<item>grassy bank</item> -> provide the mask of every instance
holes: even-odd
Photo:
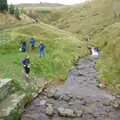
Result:
[[[115,92],[120,93],[120,64],[119,60],[120,58],[120,38],[119,34],[120,28],[120,23],[115,23],[113,24],[105,29],[105,30],[100,33],[97,34],[94,38],[93,43],[101,48],[102,52],[101,50],[101,57],[99,61],[97,63],[97,67],[99,71],[100,75],[99,73],[100,76],[99,76],[102,82],[107,86],[108,86],[108,88]]]
[[[13,78],[16,80],[23,80],[23,75],[21,65],[21,61],[24,56],[24,55],[29,54],[31,58],[32,67],[32,74],[43,77],[49,78],[60,79],[64,79],[67,74],[68,70],[72,67],[73,63],[73,61],[78,55],[82,56],[84,51],[81,51],[81,48],[78,48],[78,46],[83,46],[83,42],[82,44],[77,37],[67,32],[65,32],[55,28],[41,23],[41,25],[27,25],[25,26],[7,30],[10,36],[9,37],[9,41],[0,44],[1,49],[0,50],[0,78],[4,78],[8,77]],[[34,35],[36,39],[37,43],[36,44],[36,50],[33,52],[30,51],[29,46],[27,53],[21,53],[19,52],[20,44],[20,40],[25,39],[29,45],[29,39],[31,35]],[[45,53],[45,57],[40,59],[39,54],[39,43],[41,39],[45,42],[46,48]],[[4,33],[6,32],[5,30]]]

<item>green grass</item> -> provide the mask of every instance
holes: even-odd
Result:
[[[10,36],[10,38],[9,42],[3,43],[0,46],[1,47],[0,52],[0,77],[3,78],[12,78],[19,81],[23,80],[23,75],[21,65],[21,61],[24,56],[24,55],[29,54],[31,59],[32,67],[31,65],[32,70],[32,74],[37,76],[44,77],[48,79],[52,78],[53,79],[65,79],[66,76],[68,71],[72,66],[73,65],[73,61],[77,58],[78,54],[80,56],[85,55],[80,50],[82,49],[77,47],[78,45],[82,47],[83,43],[79,41],[79,39],[68,32],[65,32],[50,26],[41,23],[41,25],[27,25],[23,27],[17,27],[11,30],[7,30]],[[20,45],[19,47],[20,40],[25,39],[29,45],[29,37],[33,35],[34,35],[36,39],[37,43],[36,44],[36,50],[33,52],[31,52],[28,45],[28,49],[27,53],[20,53],[19,51]],[[46,47],[45,53],[45,57],[40,59],[39,54],[39,50],[38,45],[39,47],[40,40],[44,40]]]
[[[94,38],[93,43],[101,48],[102,52],[101,54],[102,54],[101,58],[97,63],[97,67],[99,71],[100,75],[99,78],[100,76],[101,81],[105,84],[111,89],[115,92],[115,91],[119,91],[117,92],[120,93],[120,61],[119,63],[120,55],[120,35],[119,37],[120,33],[120,23],[115,23],[113,24],[105,29],[105,30],[100,33],[97,34]]]

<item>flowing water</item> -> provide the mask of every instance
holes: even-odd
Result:
[[[97,72],[95,68],[95,64],[96,60],[94,59],[88,58],[84,58],[78,60],[74,69],[71,70],[68,75],[67,79],[63,85],[60,85],[56,87],[45,89],[44,92],[35,99],[24,109],[21,120],[120,120],[120,109],[114,108],[112,104],[114,97],[108,93],[104,90],[97,87],[99,83],[98,79],[97,78]]]

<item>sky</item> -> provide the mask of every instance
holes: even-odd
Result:
[[[26,3],[38,3],[43,2],[56,3],[68,4],[69,5],[79,3],[86,1],[87,0],[8,0],[8,3],[11,4],[12,3],[13,4]]]

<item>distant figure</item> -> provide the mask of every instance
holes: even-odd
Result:
[[[39,49],[40,47],[40,57],[43,57],[44,56],[44,52],[45,46],[43,41],[41,41],[40,44]]]
[[[29,55],[28,55],[24,57],[22,61],[22,63],[24,70],[25,75],[28,79],[30,72],[30,60]]]
[[[35,19],[36,23],[40,23],[40,19],[38,18]]]
[[[35,48],[35,44],[36,42],[34,38],[32,37],[31,36],[30,42],[31,50],[34,50]]]
[[[88,47],[88,51],[90,55],[92,54],[91,47]]]
[[[25,40],[22,40],[21,42],[21,46],[20,51],[22,52],[26,52],[26,48],[27,44]]]

